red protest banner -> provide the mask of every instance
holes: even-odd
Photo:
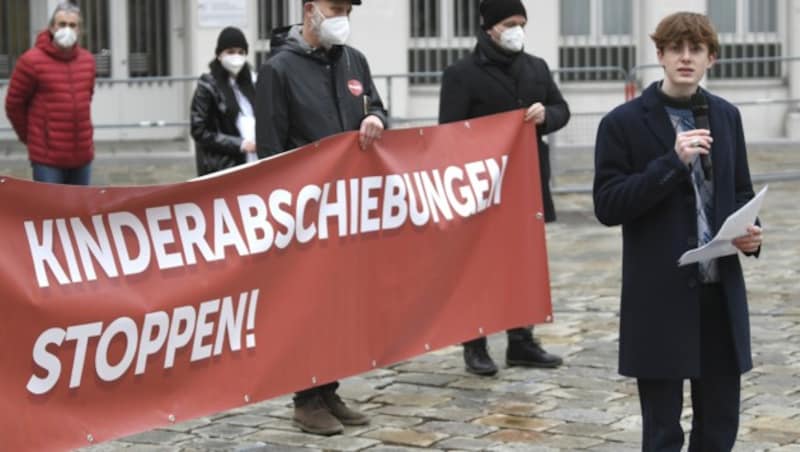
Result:
[[[432,128],[387,131],[373,150],[360,151],[356,132],[338,135],[285,155],[217,177],[173,185],[138,187],[74,187],[0,178],[1,232],[6,245],[0,256],[0,390],[0,450],[59,450],[82,446],[224,410],[349,376],[478,336],[550,319],[551,311],[541,198],[534,129],[516,112]]]

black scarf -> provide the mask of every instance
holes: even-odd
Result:
[[[498,46],[485,30],[478,30],[477,43],[474,52],[474,58],[478,65],[482,67],[503,86],[510,91],[512,95],[516,98],[521,77],[523,58],[520,58],[523,52],[510,52]]]
[[[476,54],[484,64],[492,64],[506,68],[512,66],[521,52],[511,52],[504,49],[497,45],[488,33],[483,30],[479,30],[477,36]]]
[[[225,113],[234,123],[238,117],[240,110],[236,97],[230,84],[230,74],[216,58],[210,62],[209,67],[212,75],[217,82],[218,87],[224,98],[227,109]],[[255,109],[255,92],[249,63],[245,63],[243,67],[236,78],[236,82],[241,92]]]
[[[678,98],[672,97],[666,94],[663,90],[663,80],[658,83],[656,92],[660,100],[667,106],[677,109],[691,109],[691,98]],[[702,93],[701,89],[698,86],[696,93]]]

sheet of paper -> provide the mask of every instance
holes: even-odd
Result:
[[[738,250],[732,245],[731,241],[735,238],[747,234],[747,227],[754,224],[759,212],[768,188],[766,185],[756,196],[726,219],[716,236],[709,242],[701,247],[690,250],[683,254],[678,261],[678,265],[682,266],[719,257],[735,254]]]

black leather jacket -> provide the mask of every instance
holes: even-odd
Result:
[[[216,77],[209,72],[200,76],[191,104],[191,133],[196,145],[196,157],[198,176],[229,168],[245,162],[245,154],[241,151],[242,139],[236,124],[239,108],[231,87],[220,85],[228,81],[223,77]],[[250,72],[249,65],[241,70],[249,76]]]

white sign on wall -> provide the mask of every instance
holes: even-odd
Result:
[[[246,0],[198,0],[198,22],[200,27],[215,28],[220,28],[228,26],[234,26],[239,28],[243,28],[247,26]]]

